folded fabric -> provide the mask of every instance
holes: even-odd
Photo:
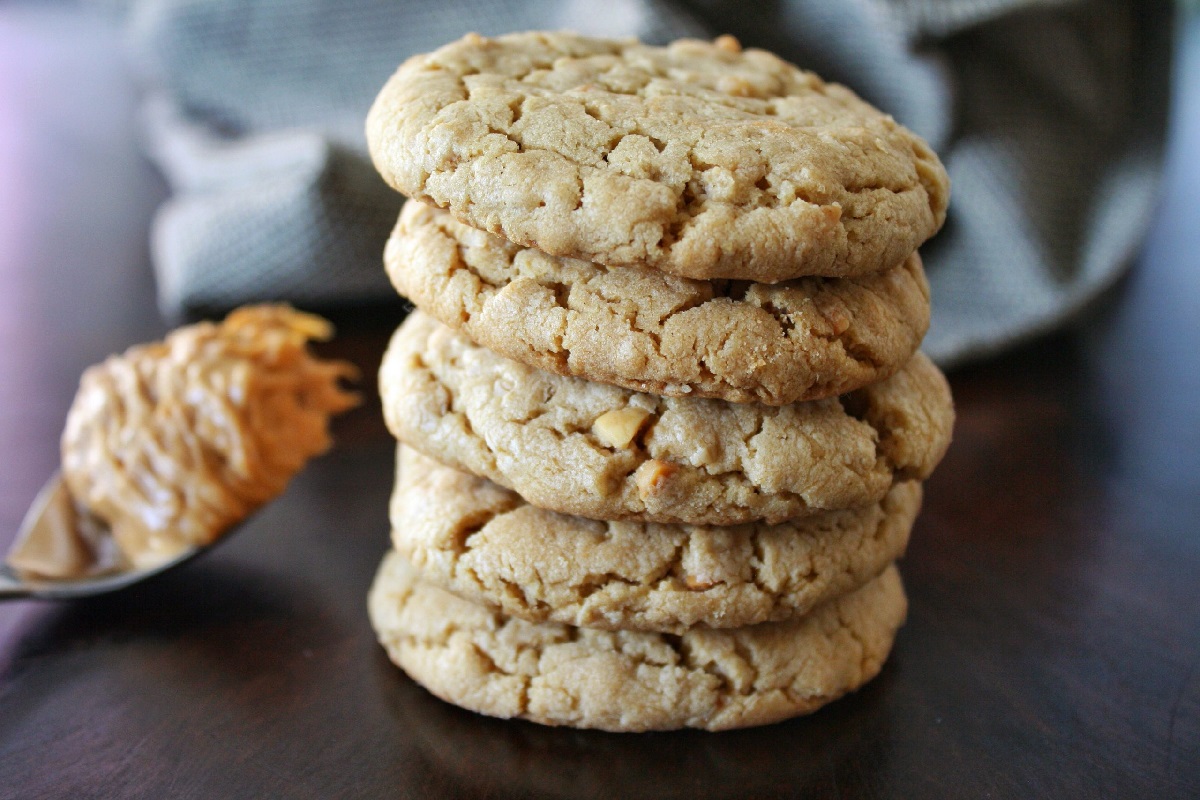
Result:
[[[152,87],[145,113],[148,149],[174,190],[154,224],[153,249],[163,310],[226,307],[251,300],[282,299],[321,305],[392,297],[381,263],[383,246],[402,200],[375,176],[365,152],[361,123],[376,92],[401,61],[473,30],[487,35],[522,29],[572,29],[595,35],[634,36],[656,44],[678,37],[732,33],[748,46],[763,46],[828,79],[842,81],[928,139],[946,163],[954,185],[947,226],[923,251],[934,295],[933,323],[924,348],[944,365],[984,355],[1059,324],[1113,282],[1130,261],[1152,213],[1162,154],[1168,92],[1171,4],[1166,0],[800,0],[750,4],[711,0],[609,0],[602,4],[573,0],[450,0],[436,4],[381,0],[130,0],[125,16],[132,48]]]

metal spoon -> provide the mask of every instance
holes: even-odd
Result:
[[[13,569],[7,563],[0,563],[0,600],[13,599],[74,599],[95,596],[119,590],[181,565],[209,549],[210,545],[193,547],[166,561],[147,568],[138,569],[122,564],[108,570],[76,577],[57,579],[27,576]],[[44,523],[49,515],[57,512],[66,491],[61,475],[56,472],[48,481],[30,506],[22,523],[12,549],[17,550],[28,537]]]

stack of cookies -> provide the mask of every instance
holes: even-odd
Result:
[[[373,625],[392,659],[437,696],[484,714],[608,730],[737,727],[767,723],[810,711],[863,684],[879,672],[905,615],[906,601],[896,568],[921,502],[921,485],[948,447],[954,412],[946,380],[917,349],[929,322],[929,292],[916,250],[943,222],[948,195],[947,174],[924,142],[849,91],[727,37],[658,47],[565,34],[529,33],[486,39],[473,35],[405,63],[384,87],[366,123],[372,155],[385,180],[409,197],[384,255],[392,281],[417,307],[394,336],[379,374],[385,417],[400,443],[391,517],[394,549],[384,560],[368,600]]]

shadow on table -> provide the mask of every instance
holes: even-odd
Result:
[[[122,659],[121,651],[173,654],[181,673],[224,672],[229,682],[269,667],[273,656],[265,650],[241,649],[234,651],[240,638],[274,627],[282,627],[299,616],[318,614],[316,601],[298,588],[296,583],[256,569],[214,558],[163,574],[124,590],[80,601],[54,603],[27,616],[20,630],[14,631],[16,643],[6,664],[0,664],[0,684],[18,679],[18,674],[36,663],[50,670],[59,668],[58,657],[90,651],[95,669]]]

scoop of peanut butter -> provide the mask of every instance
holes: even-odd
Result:
[[[277,304],[237,309],[221,323],[201,323],[174,330],[164,341],[137,346],[85,371],[61,440],[62,473],[74,501],[108,526],[124,557],[136,568],[152,567],[192,547],[211,543],[229,527],[278,494],[309,459],[330,448],[329,418],[359,403],[356,395],[342,389],[339,381],[356,376],[348,363],[317,360],[306,350],[308,340],[330,338],[333,327],[323,319]]]

